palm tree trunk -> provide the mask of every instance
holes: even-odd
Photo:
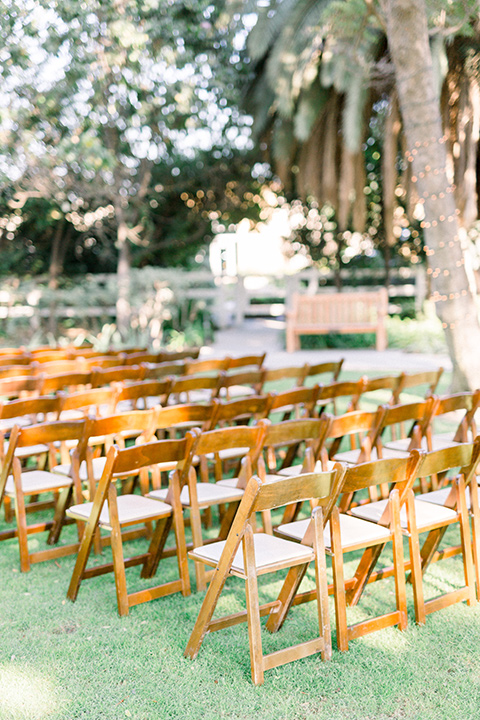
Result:
[[[427,18],[424,0],[381,0],[386,19],[388,43],[395,70],[400,105],[408,149],[406,160],[412,164],[412,180],[417,185],[419,200],[423,203],[425,215],[424,227],[433,299],[444,329],[449,351],[453,364],[455,389],[477,388],[480,380],[480,330],[474,285],[469,279],[459,232],[453,187],[449,181],[446,170],[447,158],[441,119],[440,103],[436,87],[428,38]]]

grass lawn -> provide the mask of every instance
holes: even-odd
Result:
[[[113,574],[83,581],[76,604],[65,597],[74,562],[73,557],[34,565],[28,574],[20,574],[17,543],[13,539],[0,544],[0,627],[2,635],[0,650],[0,720],[104,720],[130,718],[137,720],[189,719],[198,720],[236,719],[277,720],[385,720],[389,719],[436,720],[480,718],[480,606],[457,605],[429,616],[425,627],[415,627],[412,596],[409,585],[409,625],[405,633],[391,628],[351,642],[349,653],[341,654],[334,648],[333,659],[326,664],[316,655],[267,672],[262,688],[251,684],[246,624],[208,635],[195,662],[183,658],[183,652],[203,598],[203,592],[184,598],[179,594],[135,607],[125,619],[117,616]],[[278,635],[262,634],[265,653],[315,635],[315,603],[294,608]],[[349,623],[394,607],[393,578],[368,586],[358,608],[350,609]],[[426,575],[425,594],[427,598],[463,583],[462,563],[458,557],[433,565]],[[231,578],[219,603],[219,613],[244,609],[244,582]],[[271,575],[260,579],[261,600],[275,599],[284,575]],[[152,582],[140,579],[138,567],[126,571],[130,590],[145,588]],[[177,573],[174,559],[160,562],[158,577],[173,579]],[[346,573],[353,572],[356,562],[347,555]],[[66,543],[75,537],[72,525],[64,531]],[[43,541],[43,535],[30,536],[32,548]],[[334,631],[333,599],[330,608]],[[390,564],[387,554],[380,564]],[[132,543],[136,551],[143,541]],[[312,584],[312,572],[304,582]],[[2,516],[0,529],[7,527]]]

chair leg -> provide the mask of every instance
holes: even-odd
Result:
[[[320,636],[323,640],[323,649],[321,653],[322,660],[330,660],[332,655],[331,629],[330,624],[328,602],[328,588],[326,572],[326,561],[325,548],[323,534],[323,514],[320,507],[314,511],[315,541],[314,545],[315,557],[315,572],[317,596],[317,608],[319,624],[319,632]]]
[[[415,517],[415,502],[413,492],[411,489],[407,495],[407,509],[409,540],[409,545],[414,601],[416,623],[424,625],[426,621],[425,603],[424,599],[422,573],[419,537]]]
[[[362,556],[354,576],[354,586],[348,590],[346,594],[346,601],[348,606],[354,606],[358,603],[370,576],[376,565],[379,557],[386,544],[381,544],[366,548]]]
[[[55,510],[52,528],[47,539],[47,545],[53,545],[58,543],[61,531],[64,524],[66,510],[70,503],[73,492],[73,486],[64,489],[60,494]]]
[[[120,616],[124,616],[128,615],[129,610],[124,558],[120,524],[119,524],[116,489],[112,482],[108,489],[108,503],[110,524],[112,528],[111,535],[111,545],[117,600],[118,612]]]
[[[396,606],[400,616],[398,626],[400,630],[405,630],[408,622],[407,607],[404,552],[403,554],[403,538],[401,530],[399,495],[398,491],[394,490],[392,494],[390,508],[391,506],[393,535],[393,555],[394,573],[396,597]]]
[[[476,604],[475,587],[475,578],[472,553],[472,546],[465,493],[465,485],[463,476],[460,476],[457,487],[461,540],[465,580],[465,584],[469,591],[466,603],[470,606]]]
[[[253,536],[253,532],[251,526],[247,526],[243,542],[246,576],[246,600],[248,623],[252,681],[256,685],[263,684],[264,678],[264,670],[261,635],[260,613],[259,604],[257,578],[255,564]]]
[[[473,551],[474,566],[476,576],[477,598],[480,601],[480,511],[478,497],[478,488],[475,477],[470,486],[471,507],[472,517],[471,521],[472,527]]]
[[[5,496],[3,501],[4,503],[4,514],[5,522],[10,523],[13,521],[14,513],[12,509],[11,497]]]
[[[346,600],[345,585],[343,563],[343,553],[341,543],[338,507],[333,509],[331,517],[331,539],[334,597],[336,617],[337,648],[342,652],[348,651],[348,629],[346,609]]]
[[[28,548],[28,542],[27,527],[25,505],[25,499],[23,494],[20,489],[17,488],[15,499],[15,510],[20,557],[20,562],[21,572],[28,572],[30,569],[30,560]]]
[[[272,633],[278,631],[282,626],[289,611],[293,601],[298,591],[300,585],[307,570],[308,566],[304,564],[290,568],[285,579],[277,599],[281,604],[279,610],[270,614],[266,624],[266,629]]]
[[[152,578],[156,573],[168,535],[172,525],[172,517],[171,515],[164,518],[160,518],[157,522],[149,547],[148,552],[149,556],[146,560],[142,568],[141,575],[142,578]]]

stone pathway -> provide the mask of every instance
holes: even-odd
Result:
[[[313,364],[345,358],[344,369],[354,371],[370,370],[387,374],[402,371],[415,372],[435,369],[441,366],[446,370],[451,370],[451,361],[447,355],[409,353],[396,349],[379,352],[373,349],[337,349],[303,350],[292,353],[285,352],[285,321],[271,319],[252,319],[244,322],[242,326],[216,331],[213,345],[202,347],[201,358],[220,357],[228,354],[234,356],[267,352],[266,366],[271,368],[294,365],[301,365],[307,362]]]

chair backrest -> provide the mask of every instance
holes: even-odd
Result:
[[[462,393],[457,393],[437,398],[439,399],[434,414],[434,424],[436,418],[443,416],[443,419],[450,414],[458,414],[463,411],[463,413],[460,418],[453,418],[451,421],[456,423],[454,441],[459,442],[467,442],[471,439],[476,437],[476,430],[475,415],[480,405],[480,389],[474,392]],[[469,439],[469,431],[472,435]]]
[[[116,387],[110,387],[90,389],[73,393],[67,393],[61,392],[57,395],[61,399],[60,413],[75,410],[79,410],[84,412],[85,416],[92,416],[96,417],[99,413],[100,408],[106,408],[112,415],[117,400],[118,390]]]
[[[395,394],[401,381],[401,375],[393,375],[370,378],[366,376],[363,377],[364,383],[364,387],[362,391],[361,400],[362,405],[368,404],[377,406],[381,404],[394,404]],[[375,393],[374,398],[368,394]],[[381,391],[387,391],[386,393]]]
[[[0,367],[10,366],[11,365],[15,366],[24,365],[28,365],[32,362],[32,358],[30,354],[24,355],[0,355]]]
[[[68,456],[68,450],[65,444],[68,441],[80,441],[84,432],[85,420],[77,420],[68,422],[58,421],[41,423],[20,428],[17,424],[12,430],[7,450],[0,474],[0,503],[3,498],[8,477],[12,472],[13,462],[20,463],[19,459],[15,457],[15,450],[20,447],[29,447],[39,445],[46,445],[50,447],[50,453],[51,465],[56,463],[53,457],[59,451],[63,459]]]
[[[394,431],[398,430],[401,437],[412,437],[412,442],[409,449],[420,446],[421,438],[425,436],[434,415],[438,400],[436,397],[430,397],[423,401],[389,406],[384,406],[384,412],[382,417],[382,421],[379,428],[374,442],[380,442],[385,439],[385,429],[394,427]],[[410,423],[410,428],[407,433],[403,428],[404,423]]]
[[[244,388],[246,393],[251,390],[256,394],[261,394],[263,384],[264,370],[247,370],[249,371],[233,372],[234,373],[224,372],[220,374],[219,394],[224,395],[227,399],[230,398],[230,392],[233,387]]]
[[[178,351],[172,350],[163,350],[161,354],[161,362],[170,362],[187,359],[195,359],[199,357],[200,351],[199,347],[195,348],[193,347],[191,348],[187,348],[183,350]]]
[[[268,383],[276,383],[284,381],[289,381],[291,386],[293,382],[293,387],[299,387],[303,384],[303,380],[305,376],[305,366],[288,366],[286,367],[270,369],[264,368],[263,387]]]
[[[19,377],[0,379],[0,398],[5,398],[10,399],[23,397],[40,395],[42,390],[44,379],[44,375]]]
[[[55,349],[51,348],[38,348],[36,349],[31,349],[30,352],[32,359],[39,363],[43,363],[67,360],[71,359],[71,351],[67,348],[59,348]]]
[[[143,368],[137,365],[132,366],[119,366],[111,368],[101,368],[93,367],[91,383],[93,388],[104,386],[113,382],[132,381],[138,381],[143,379]]]
[[[181,376],[185,374],[185,361],[181,360],[176,360],[178,361],[164,362],[155,364],[149,363],[141,363],[142,373],[142,379],[160,379],[172,376]]]
[[[7,365],[0,367],[0,379],[3,379],[15,377],[26,377],[34,375],[31,365]]]
[[[144,380],[126,385],[122,383],[117,387],[118,393],[116,399],[116,404],[125,401],[130,401],[134,409],[138,408],[139,400],[143,400],[143,409],[147,409],[146,398],[157,398],[157,404],[166,405],[172,388],[172,378],[166,378],[161,380]]]
[[[240,506],[230,532],[234,536],[238,531],[237,518],[241,523],[245,514],[249,518],[253,513],[267,511],[293,503],[314,500],[316,505],[324,508],[323,517],[324,526],[328,521],[342,488],[345,474],[345,467],[338,462],[333,470],[319,473],[308,473],[289,478],[279,478],[264,484],[256,475],[249,480],[245,493],[245,497]]]
[[[32,372],[35,375],[41,374],[52,375],[56,375],[66,373],[73,373],[84,372],[88,370],[87,364],[80,358],[72,360],[57,360],[46,362],[39,362],[35,359],[31,364]]]
[[[214,402],[215,409],[211,421],[211,429],[218,425],[222,426],[230,424],[247,424],[268,417],[273,400],[275,396],[272,393],[267,395],[256,395],[229,401],[216,399]]]
[[[293,414],[297,417],[314,417],[315,411],[320,389],[319,384],[312,387],[300,387],[282,392],[276,393],[273,397],[270,410],[270,416],[277,413],[282,412],[290,414],[293,409]]]
[[[42,386],[42,393],[47,394],[53,393],[67,389],[70,391],[74,391],[79,388],[85,388],[91,384],[92,377],[90,371],[85,372],[63,373],[45,376]]]
[[[106,356],[96,356],[89,358],[81,358],[83,364],[90,370],[94,368],[114,368],[124,366],[122,360],[125,359],[120,356],[112,356],[108,355]]]
[[[81,442],[78,447],[78,454],[82,458],[86,455],[88,446],[95,442],[95,438],[100,438],[102,444],[108,447],[115,442],[122,444],[121,435],[133,436],[137,434],[148,441],[153,437],[156,429],[156,409],[150,410],[139,410],[98,418],[91,417],[87,418],[84,431]]]
[[[246,451],[242,461],[237,483],[238,487],[243,487],[256,464],[261,453],[268,421],[262,419],[254,426],[239,426],[220,428],[204,432],[200,434],[185,468],[185,473],[181,480],[182,486],[188,482],[188,473],[194,465],[197,455],[202,458],[215,457],[220,451],[228,449],[245,449]],[[218,464],[214,468],[218,473]],[[216,474],[216,480],[220,478]]]
[[[311,365],[313,364],[306,363],[304,367],[304,375],[301,384],[306,384],[307,380],[318,377],[316,376],[321,375],[328,373],[332,375],[331,380],[337,382],[344,360],[343,358],[337,361],[320,363]]]
[[[325,441],[330,423],[330,417],[324,415],[321,419],[310,418],[287,420],[268,425],[264,440],[264,447],[267,454],[267,462],[270,470],[274,470],[276,463],[275,451],[281,449],[287,451],[281,467],[287,467],[291,465],[300,445],[305,442],[305,448],[301,454],[303,460],[302,465],[298,465],[298,471],[303,467],[312,471]],[[294,452],[289,453],[290,447]]]
[[[185,424],[197,423],[199,429],[210,429],[214,409],[214,403],[186,403],[167,407],[157,408],[155,423],[156,430],[174,429]]]
[[[214,374],[218,375],[219,372],[227,369],[229,365],[230,359],[228,356],[223,358],[201,360],[186,360],[184,372],[185,375],[200,374]]]
[[[416,478],[425,478],[444,474],[453,469],[457,469],[457,475],[462,473],[466,482],[470,482],[475,478],[477,469],[480,459],[480,436],[472,443],[461,443],[441,449],[424,453],[422,462],[416,474]]]
[[[436,370],[413,373],[402,373],[400,382],[394,393],[394,404],[400,403],[401,393],[407,389],[422,386],[426,386],[425,397],[434,393],[437,387],[443,372],[443,368],[441,367]]]
[[[61,400],[59,397],[43,396],[38,396],[33,398],[18,399],[8,402],[0,403],[0,419],[3,420],[25,416],[36,418],[40,415],[45,416],[52,413],[56,415],[60,414],[61,404]],[[38,419],[36,422],[40,422]]]
[[[266,356],[266,352],[262,354],[253,354],[235,357],[230,357],[228,369],[231,370],[238,368],[243,368],[247,367],[260,368],[262,367]]]
[[[208,376],[194,376],[187,376],[173,377],[170,398],[176,398],[178,402],[183,402],[183,395],[188,403],[192,401],[192,393],[199,391],[206,391],[200,395],[203,402],[209,402],[218,395],[219,378]]]
[[[192,451],[191,450],[199,434],[195,431],[190,431],[184,438],[176,439],[158,440],[124,449],[112,445],[107,456],[107,461],[102,478],[116,479],[131,475],[143,469],[165,463],[177,462],[179,471]]]
[[[348,466],[343,480],[341,507],[348,507],[352,496],[355,492],[387,484],[393,489],[394,487],[399,490],[400,506],[405,502],[407,493],[412,487],[414,482],[418,475],[418,470],[423,460],[424,453],[415,449],[409,456],[383,459],[356,465]],[[387,511],[379,522],[388,526],[391,519]]]
[[[339,398],[343,398],[347,406],[340,411],[345,412],[357,409],[359,400],[363,392],[365,385],[365,379],[361,378],[357,381],[352,381],[334,382],[327,385],[321,385],[317,403],[319,408],[319,412],[324,412],[330,403],[333,404],[334,410],[337,415],[336,402]]]

